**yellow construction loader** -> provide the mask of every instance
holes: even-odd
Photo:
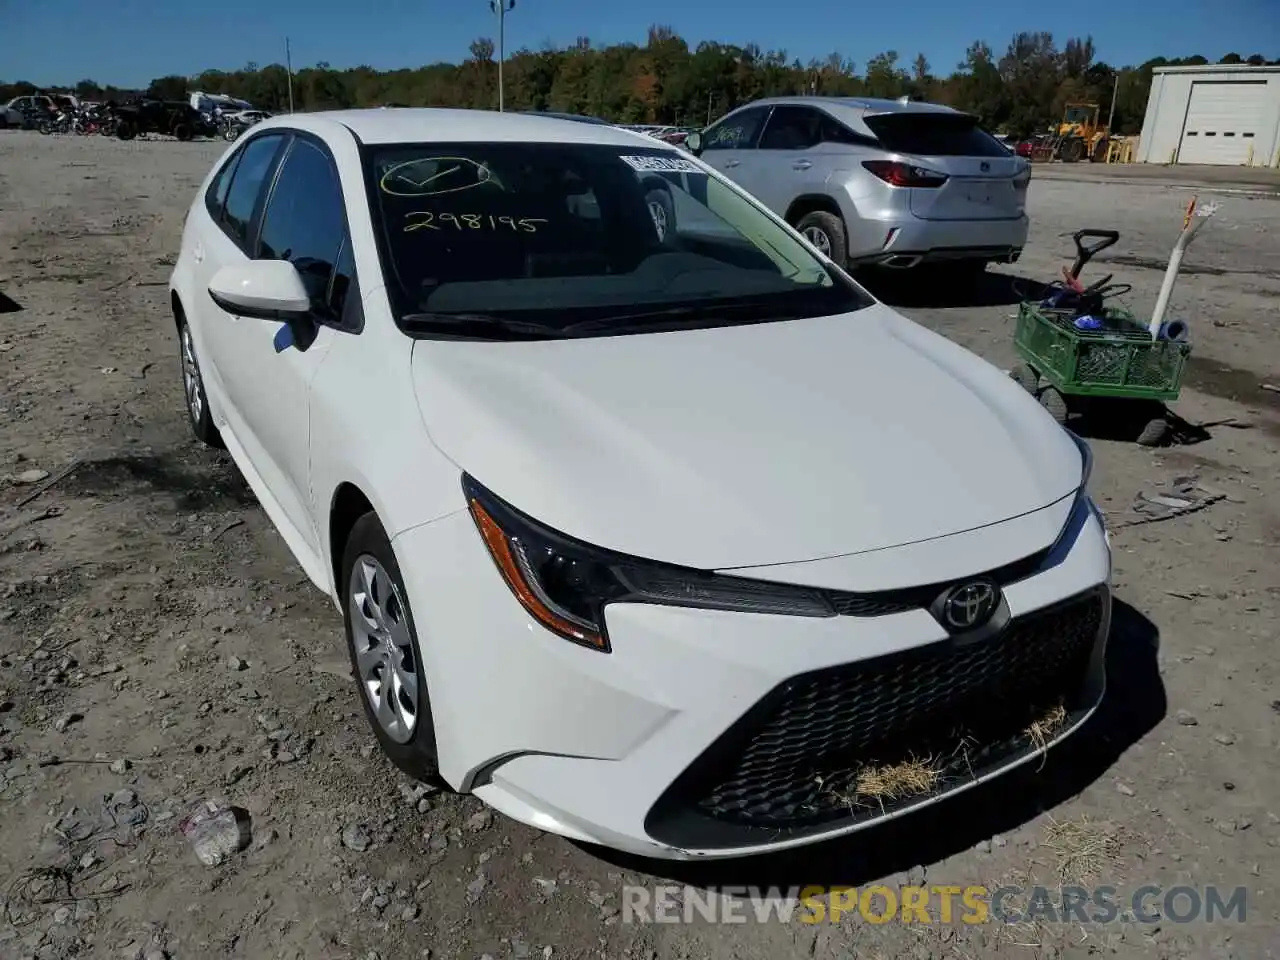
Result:
[[[1062,121],[1045,137],[1039,140],[1033,147],[1031,159],[1037,161],[1061,160],[1065,162],[1078,162],[1086,159],[1095,162],[1105,162],[1108,150],[1109,134],[1107,125],[1099,123],[1100,107],[1095,103],[1068,103],[1065,107]]]

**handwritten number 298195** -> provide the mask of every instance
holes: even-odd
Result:
[[[439,230],[451,227],[458,231],[471,230],[485,230],[496,231],[509,229],[515,232],[536,233],[539,225],[548,221],[543,218],[514,218],[507,216],[500,216],[476,214],[459,214],[447,213],[439,214],[423,211],[417,211],[405,214],[406,224],[403,232],[410,232],[421,229]]]

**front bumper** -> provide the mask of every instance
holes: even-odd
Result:
[[[537,627],[505,588],[466,511],[406,532],[393,542],[417,621],[443,777],[511,817],[551,832],[653,858],[712,858],[766,852],[837,836],[941,799],[1027,761],[1077,728],[1097,706],[1104,689],[1103,656],[1110,615],[1110,553],[1097,510],[1082,498],[1065,535],[1035,574],[1004,587],[1012,623],[1002,636],[958,649],[928,612],[919,608],[877,617],[793,618],[621,603],[609,607],[610,655],[574,646]],[[843,802],[862,762],[891,760],[890,751],[933,752],[951,731],[942,727],[959,719],[973,729],[981,741],[963,764],[942,768],[936,788],[906,801],[865,810]],[[1022,738],[1021,713],[996,708],[1002,701],[1040,710],[1053,702],[1065,711],[1046,737]]]

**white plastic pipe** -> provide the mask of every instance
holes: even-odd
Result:
[[[1184,227],[1172,250],[1169,262],[1149,325],[1149,332],[1153,340],[1158,338],[1169,304],[1186,248],[1204,225],[1217,211],[1217,203],[1211,203],[1199,208],[1194,197],[1188,206],[1184,219]]]

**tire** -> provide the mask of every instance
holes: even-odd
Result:
[[[223,448],[222,439],[213,421],[198,359],[189,325],[184,319],[179,324],[179,351],[186,413],[193,435],[200,443],[213,448]]]
[[[1065,162],[1073,163],[1078,162],[1084,159],[1086,155],[1086,148],[1083,140],[1077,139],[1070,139],[1063,143],[1060,151],[1061,159]]]
[[[230,142],[235,141],[238,137],[240,132],[238,127],[232,126],[229,125],[223,129],[222,136],[224,140]]]
[[[118,139],[126,141],[134,139],[137,135],[137,129],[134,124],[128,121],[120,121],[117,126],[116,133]]]
[[[1096,142],[1090,155],[1091,162],[1102,163],[1106,162],[1110,142],[1108,137],[1102,137]]]
[[[1166,438],[1170,431],[1170,424],[1166,419],[1157,417],[1147,422],[1142,429],[1137,438],[1137,443],[1142,446],[1151,447],[1159,446]]]
[[[666,245],[674,238],[676,226],[676,217],[674,203],[669,190],[656,186],[650,188],[645,195],[645,202],[655,226],[660,244]]]
[[[348,537],[341,562],[339,582],[350,663],[363,710],[381,749],[396,766],[416,779],[440,785],[434,727],[427,693],[420,649],[402,577],[392,547],[376,515],[370,511],[357,520]],[[414,676],[417,694],[412,713],[407,708],[407,699],[397,690],[381,720],[370,685],[385,689],[381,678],[397,671],[394,664],[398,659],[400,676]],[[372,638],[368,627],[372,622],[388,628],[383,639]]]
[[[840,267],[846,267],[848,258],[847,236],[844,224],[840,217],[825,211],[814,211],[803,216],[795,224],[795,228],[810,242]]]
[[[49,135],[52,131],[52,125],[47,121],[41,121],[38,126],[38,132],[44,135]]]
[[[1069,409],[1066,397],[1056,388],[1052,386],[1046,386],[1038,395],[1039,401],[1059,425],[1065,425],[1069,415]]]
[[[1017,364],[1010,372],[1011,378],[1032,396],[1036,396],[1039,385],[1039,375],[1032,367],[1026,364]]]
[[[192,128],[187,123],[178,123],[173,128],[172,133],[174,137],[180,141],[186,142],[191,140],[193,136]]]

